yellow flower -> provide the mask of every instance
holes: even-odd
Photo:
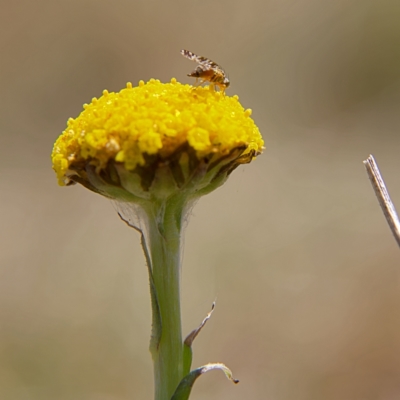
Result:
[[[52,154],[52,164],[61,186],[78,183],[93,191],[112,199],[122,219],[141,233],[141,240],[149,273],[152,310],[152,330],[150,348],[153,357],[156,399],[187,398],[194,380],[208,368],[202,367],[190,373],[192,354],[191,345],[182,341],[179,289],[180,285],[181,239],[189,209],[199,197],[212,191],[225,182],[231,172],[239,165],[250,162],[262,152],[264,143],[257,127],[251,117],[251,110],[245,110],[240,104],[237,96],[230,97],[221,92],[216,92],[212,84],[206,88],[183,85],[172,79],[170,83],[164,84],[157,80],[150,80],[146,85],[142,80],[136,88],[129,82],[126,88],[117,93],[104,92],[99,99],[93,98],[76,119],[69,119],[67,127],[55,143]],[[231,372],[220,364],[214,364],[211,368],[222,368],[228,376]]]
[[[145,199],[153,187],[165,196],[165,181],[160,187],[159,182],[160,175],[178,188],[187,187],[196,178],[200,183],[193,191],[209,191],[214,189],[209,185],[222,175],[226,178],[238,165],[249,162],[262,151],[264,143],[257,127],[251,117],[251,110],[244,110],[236,96],[230,97],[215,91],[213,86],[196,88],[178,83],[175,78],[165,84],[153,79],[146,84],[141,80],[136,88],[130,83],[118,93],[110,93],[105,90],[99,99],[93,98],[91,104],[85,104],[82,113],[75,119],[70,118],[65,130],[54,144],[52,156],[53,167],[62,186],[77,182],[95,191],[112,198],[121,198],[120,190]],[[132,180],[141,184],[133,188]]]

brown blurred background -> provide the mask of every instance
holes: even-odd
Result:
[[[396,0],[201,0],[129,0],[20,0],[2,1],[0,17],[1,116],[0,121],[0,400],[144,400],[152,398],[152,367],[149,354],[150,310],[147,275],[137,233],[122,223],[107,200],[79,187],[59,188],[49,160],[52,146],[69,117],[77,116],[85,103],[105,90],[118,91],[129,81],[177,78],[183,82],[192,82],[186,75],[194,66],[178,54],[182,47],[211,58],[225,67],[232,82],[227,94],[238,94],[245,108],[251,108],[266,142],[266,152],[250,165],[239,168],[222,188],[198,202],[187,230],[182,286],[184,329],[186,333],[199,323],[217,297],[217,311],[194,345],[194,366],[217,360],[230,366],[241,383],[234,387],[220,373],[212,372],[197,381],[191,399],[344,400],[394,400],[400,398],[400,253],[380,210],[361,161],[371,153],[375,154],[395,203],[400,207],[400,2]]]

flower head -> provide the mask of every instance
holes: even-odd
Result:
[[[262,151],[264,143],[257,127],[250,117],[252,110],[244,110],[236,96],[230,97],[220,92],[216,92],[212,86],[206,88],[180,84],[174,79],[165,84],[153,79],[145,84],[142,80],[136,88],[130,83],[118,93],[110,93],[105,90],[99,99],[93,98],[91,104],[85,104],[82,113],[75,119],[70,118],[65,130],[53,145],[52,162],[60,185],[79,183],[94,191],[118,200],[147,199],[151,197],[167,197],[179,190],[184,190],[196,197],[212,190],[224,182],[231,171],[241,164],[249,162]]]

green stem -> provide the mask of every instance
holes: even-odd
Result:
[[[154,364],[155,400],[170,400],[176,388],[183,377],[183,348],[181,326],[180,291],[181,230],[184,205],[180,199],[171,198],[163,202],[152,202],[151,208],[147,209],[148,248],[151,260],[152,297],[153,326],[152,341],[150,347]]]

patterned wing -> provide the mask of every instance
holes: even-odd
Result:
[[[197,56],[197,55],[187,50],[181,50],[181,54],[186,58],[195,62],[207,68],[208,69],[213,69],[213,70],[217,69],[221,69],[221,67],[216,63],[211,60],[201,56]]]

